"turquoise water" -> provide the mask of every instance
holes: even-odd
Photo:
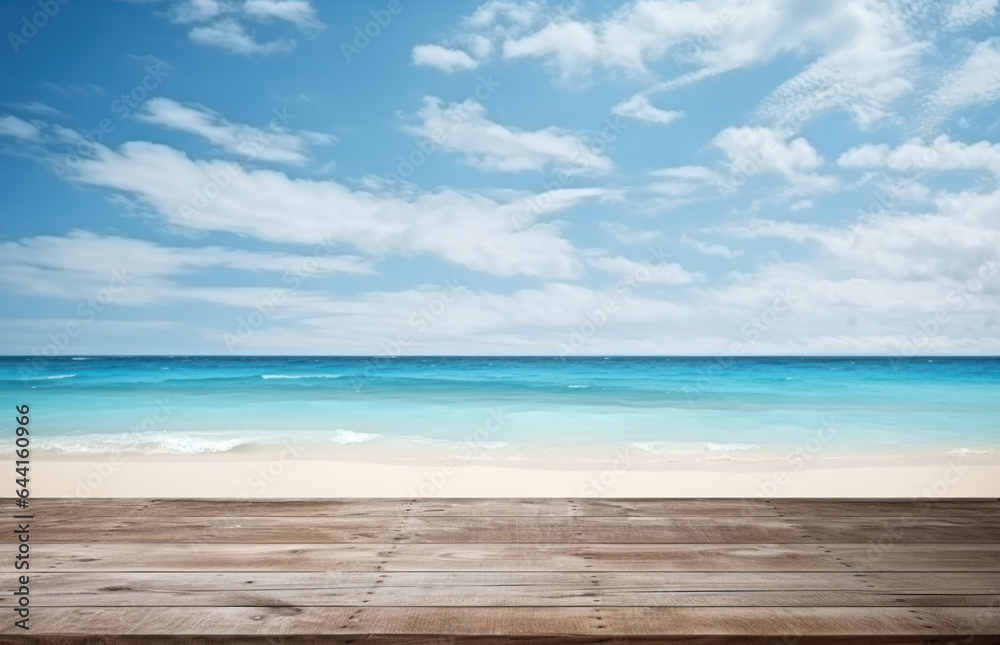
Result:
[[[14,405],[31,405],[35,449],[71,452],[197,453],[265,449],[295,440],[317,454],[351,457],[378,455],[403,459],[445,454],[474,459],[591,458],[621,449],[653,459],[752,459],[784,457],[804,448],[820,456],[939,454],[989,454],[1000,446],[1000,358],[717,358],[376,357],[107,357],[13,358],[0,358],[3,407],[9,411],[0,451],[11,452]]]

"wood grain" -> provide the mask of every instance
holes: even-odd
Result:
[[[1000,642],[1000,503],[997,499],[969,500],[454,499],[214,500],[137,499],[31,500],[31,637],[8,621],[0,622],[0,642],[69,643],[253,643],[348,643],[389,644],[509,642],[747,644],[869,643],[874,644]],[[13,575],[0,578],[0,609],[12,617],[17,586]],[[0,532],[0,548],[13,549],[13,531]]]

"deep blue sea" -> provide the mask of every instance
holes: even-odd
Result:
[[[445,455],[471,459],[588,459],[619,450],[653,460],[746,460],[788,457],[797,450],[821,457],[938,454],[988,454],[1000,448],[1000,358],[870,358],[394,357],[95,357],[17,358],[0,358],[0,382],[7,429],[0,437],[0,452],[12,452],[14,405],[30,404],[35,449],[73,453],[124,452],[180,454],[264,450],[292,441],[319,456],[409,458]]]

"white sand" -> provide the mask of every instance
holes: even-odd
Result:
[[[626,465],[568,465],[558,462],[534,462],[523,467],[506,464],[444,466],[439,464],[407,465],[353,461],[325,461],[293,459],[267,461],[232,454],[159,457],[132,455],[98,455],[56,458],[37,454],[32,458],[31,481],[32,495],[42,497],[334,497],[661,497],[1000,497],[1000,455],[853,460],[843,459],[818,459],[796,465],[782,461],[750,462],[693,462],[638,467]]]

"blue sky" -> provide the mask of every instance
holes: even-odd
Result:
[[[611,2],[419,2],[311,3],[306,0],[175,0],[87,3],[4,2],[0,100],[0,288],[5,298],[0,353],[54,355],[148,353],[249,354],[996,354],[1000,345],[1000,190],[1000,38],[995,0],[941,2],[734,0]]]

